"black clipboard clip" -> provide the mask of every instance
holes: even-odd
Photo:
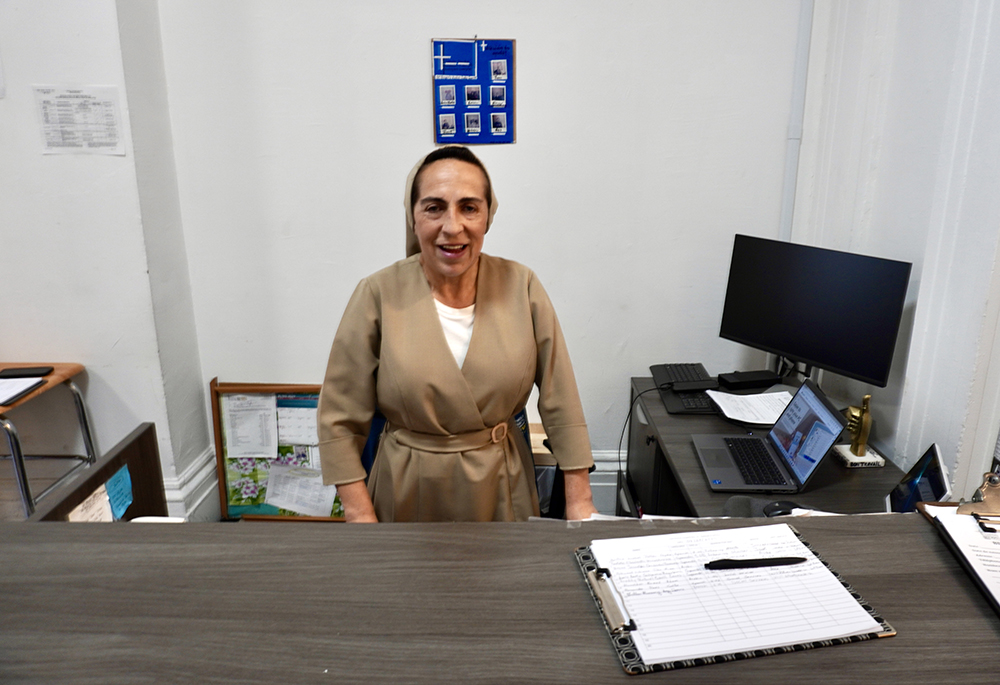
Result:
[[[629,617],[623,602],[612,581],[610,570],[600,567],[586,572],[586,577],[589,584],[611,633],[615,635],[636,630],[637,627],[633,619]]]
[[[1000,524],[1000,516],[988,515],[984,515],[976,513],[972,513],[971,515],[977,522],[982,531],[988,533],[998,533],[997,529],[991,526],[986,525],[987,522],[994,524]]]

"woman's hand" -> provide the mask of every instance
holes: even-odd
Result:
[[[340,496],[344,509],[346,521],[350,523],[377,523],[378,519],[375,513],[372,501],[364,481],[357,481],[337,486],[337,492]]]
[[[568,470],[563,472],[564,478],[566,507],[565,516],[566,520],[581,520],[588,519],[592,515],[598,513],[593,504],[591,488],[589,478],[589,469],[583,468],[581,469]]]

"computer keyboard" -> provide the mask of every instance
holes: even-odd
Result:
[[[715,406],[704,391],[705,387],[716,387],[716,383],[701,363],[670,363],[649,366],[651,374],[666,409],[670,414],[716,414]],[[689,387],[682,390],[675,387],[674,383],[693,383],[705,384],[701,387]]]
[[[649,368],[658,387],[680,381],[691,381],[708,380],[712,378],[702,364],[698,363],[672,363],[666,364],[653,365]]]
[[[707,410],[713,410],[714,407],[708,395],[704,392],[696,392],[692,393],[674,393],[681,401],[685,409],[690,410],[702,409]]]
[[[730,449],[730,453],[738,467],[747,485],[785,485],[786,481],[774,463],[772,458],[760,438],[725,438],[725,442]]]

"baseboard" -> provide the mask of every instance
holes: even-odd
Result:
[[[176,478],[163,478],[169,515],[183,517],[190,521],[202,521],[219,520],[220,516],[217,483],[216,461],[213,448],[208,448]]]
[[[593,455],[596,468],[595,473],[600,472],[618,472],[620,464],[623,468],[626,460],[626,455],[624,451],[621,454],[621,460],[619,463],[619,454],[617,450],[593,450]]]
[[[590,474],[591,487],[595,506],[601,514],[615,515],[617,490],[617,475],[619,468],[618,452],[614,450],[594,450],[593,455],[596,469]],[[621,460],[624,465],[624,453]]]

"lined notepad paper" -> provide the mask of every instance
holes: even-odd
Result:
[[[624,610],[636,625],[631,635],[645,664],[650,664],[764,649],[883,631],[881,626],[857,601],[830,570],[801,541],[787,524],[592,541],[590,549],[600,567],[607,568]],[[787,556],[805,557],[808,561],[796,565],[727,570],[705,570],[705,562],[725,558],[740,559]]]

